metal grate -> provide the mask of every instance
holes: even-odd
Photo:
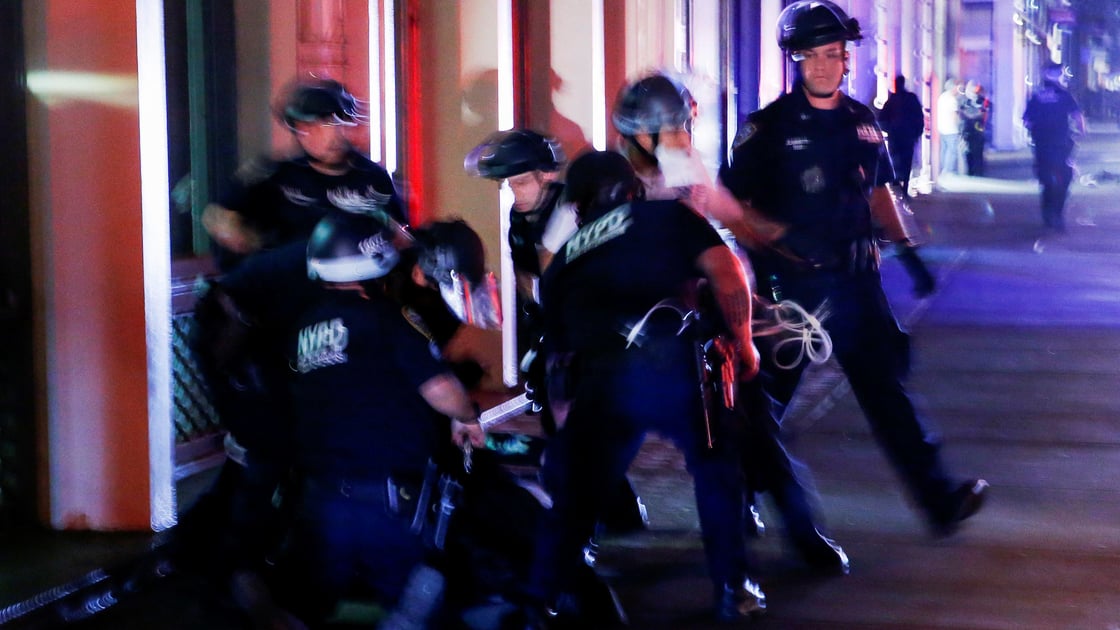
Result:
[[[188,341],[195,325],[192,313],[184,313],[173,316],[172,355],[172,376],[173,404],[172,417],[177,445],[218,434],[220,430],[218,414],[211,403],[208,391],[199,368],[189,348]]]

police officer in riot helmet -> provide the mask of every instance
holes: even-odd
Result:
[[[551,250],[545,245],[547,229],[554,220],[572,225],[562,231],[569,233],[574,230],[574,215],[561,204],[564,186],[559,177],[566,158],[557,140],[529,129],[514,129],[492,133],[468,153],[464,160],[464,168],[469,175],[507,183],[515,197],[509,216],[508,240],[516,283],[517,319],[517,353],[519,357],[533,356],[539,344],[541,334],[537,285],[542,271],[551,259],[553,252],[566,236],[552,237]],[[539,374],[541,366],[538,362],[527,376],[530,394],[539,399]],[[549,415],[545,414],[541,419],[550,434],[555,428]]]
[[[534,353],[540,338],[537,284],[543,268],[547,266],[554,252],[574,229],[575,217],[570,207],[562,202],[564,186],[560,179],[560,172],[565,163],[565,156],[557,140],[529,129],[514,129],[492,133],[468,153],[464,161],[464,168],[470,175],[508,183],[515,198],[509,216],[508,239],[517,287],[517,348],[519,358]],[[528,376],[528,388],[539,388],[539,364],[535,364]],[[541,419],[549,433],[555,428],[546,413]],[[540,392],[529,392],[536,397]]]
[[[306,249],[307,274],[326,289],[297,312],[287,343],[293,374],[292,397],[295,414],[296,466],[302,482],[294,539],[295,555],[305,568],[306,587],[327,603],[355,588],[369,589],[389,604],[400,602],[395,614],[421,617],[399,627],[427,627],[443,580],[431,568],[421,565],[426,553],[424,543],[410,527],[414,516],[402,498],[417,490],[408,485],[424,480],[426,467],[449,437],[457,446],[485,444],[476,409],[462,385],[430,350],[430,340],[401,315],[400,304],[386,296],[376,282],[396,266],[400,257],[398,235],[375,218],[332,211],[317,224]],[[402,494],[394,488],[410,488]]]
[[[691,130],[697,106],[688,90],[680,81],[663,74],[652,74],[623,88],[611,117],[624,142],[625,153],[641,178],[645,195],[652,198],[677,199],[713,220],[737,219],[740,212],[738,203],[722,185],[713,183],[692,144]],[[770,491],[779,509],[789,540],[802,559],[813,569],[847,573],[848,561],[842,549],[820,533],[814,508],[815,499],[805,466],[792,458],[781,443],[779,427],[765,412],[758,412],[766,403],[759,381],[751,380],[738,384],[736,409],[728,413],[733,438],[741,447],[740,455],[745,475],[745,493],[748,531],[762,533],[764,526],[754,505],[755,491]]]
[[[761,293],[777,299],[791,299],[811,312],[824,307],[829,313],[822,323],[832,339],[833,351],[875,435],[935,535],[949,535],[980,508],[988,485],[982,480],[957,480],[944,469],[938,437],[923,426],[902,384],[909,371],[908,337],[898,326],[883,291],[879,271],[878,236],[894,242],[920,296],[933,291],[933,279],[916,253],[918,234],[911,214],[889,188],[893,171],[873,112],[838,89],[848,70],[847,42],[861,39],[859,24],[831,2],[819,0],[793,2],[778,16],[778,43],[796,66],[794,89],[748,117],[738,132],[730,161],[721,170],[720,179],[741,202],[740,218],[729,225],[739,242],[749,249]],[[780,419],[802,376],[804,361],[791,369],[777,369],[764,353],[764,379],[774,415]]]
[[[552,254],[543,243],[546,228],[560,200],[563,189],[559,173],[565,162],[565,156],[557,140],[528,129],[514,129],[492,133],[469,153],[464,160],[464,168],[469,174],[500,182],[506,180],[514,196],[510,217],[509,242],[520,293],[532,298],[535,292],[532,288],[533,280],[538,277]]]
[[[537,286],[542,270],[547,267],[555,253],[576,229],[575,207],[565,198],[565,186],[559,177],[566,158],[557,140],[529,129],[514,129],[492,133],[471,151],[464,160],[464,168],[471,175],[508,183],[514,195],[508,238],[517,284],[518,318],[517,322],[518,356],[531,358],[526,364],[526,388],[540,409],[540,420],[546,434],[556,432],[555,420],[546,402],[542,384],[544,362],[539,350],[542,335]],[[646,527],[645,507],[627,480],[623,480],[618,487],[616,506],[606,514],[604,527],[620,533]]]
[[[274,109],[275,117],[290,131],[298,151],[295,156],[279,160],[265,159],[251,163],[239,170],[232,193],[207,207],[202,222],[219,250],[219,264],[227,269],[247,254],[307,237],[319,219],[332,210],[382,215],[402,224],[407,224],[405,209],[389,174],[381,167],[354,149],[347,136],[348,130],[364,121],[359,101],[339,82],[328,79],[296,81],[283,92]]]
[[[643,183],[646,197],[652,199],[678,199],[702,213],[713,218],[718,216],[718,208],[711,207],[721,202],[735,204],[715,187],[698,152],[692,147],[692,125],[697,112],[697,103],[686,86],[675,78],[663,73],[653,73],[625,86],[616,100],[612,114],[612,121],[621,138],[620,150],[627,158]]]
[[[568,612],[564,596],[582,560],[581,549],[610,498],[609,489],[622,478],[648,430],[672,439],[683,453],[693,478],[710,574],[716,588],[716,612],[722,620],[756,615],[765,608],[764,595],[747,576],[748,564],[743,535],[738,466],[718,442],[711,451],[707,448],[694,344],[689,331],[676,335],[683,325],[679,307],[697,281],[709,281],[744,361],[739,367],[743,379],[756,372],[757,356],[751,341],[749,289],[741,267],[709,223],[676,200],[642,201],[643,188],[625,157],[613,152],[588,152],[573,162],[567,175],[568,194],[577,206],[581,227],[558,252],[541,280],[547,347],[551,367],[549,400],[568,412],[560,430],[548,444],[543,475],[554,502],[540,529],[529,589],[538,604]]]

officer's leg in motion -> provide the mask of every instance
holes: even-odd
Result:
[[[575,402],[562,429],[548,441],[542,475],[553,503],[543,516],[538,530],[529,582],[528,594],[534,607],[543,608],[569,619],[587,617],[588,613],[574,595],[580,575],[586,571],[583,549],[594,533],[599,516],[614,494],[609,490],[624,478],[625,472],[640,447],[643,432],[619,419],[599,424],[596,400],[583,396]]]
[[[1063,152],[1060,150],[1040,156],[1039,176],[1041,188],[1041,206],[1044,225],[1049,228],[1058,231],[1065,231],[1064,208],[1072,178],[1073,170],[1068,161],[1068,156]]]
[[[766,608],[763,594],[746,576],[747,562],[742,526],[742,484],[734,458],[702,450],[699,393],[690,344],[675,339],[657,352],[650,345],[593,358],[581,357],[574,402],[563,429],[550,444],[546,460],[546,476],[553,490],[553,507],[546,516],[539,536],[530,586],[530,595],[551,606],[570,585],[577,566],[582,561],[581,550],[614,483],[621,479],[638,450],[646,430],[662,432],[679,446],[694,477],[697,504],[709,571],[715,587],[717,616],[726,620],[756,614]]]
[[[765,373],[753,381],[740,385],[739,392],[741,433],[740,437],[743,465],[748,487],[770,494],[786,528],[786,536],[805,563],[812,569],[847,574],[849,569],[849,561],[844,551],[833,541],[820,533],[818,501],[807,467],[788,453],[780,438],[780,426],[774,418],[772,402],[763,389]],[[767,369],[778,369],[772,365]]]
[[[841,281],[848,285],[833,293],[829,299],[836,301],[833,317],[825,323],[834,343],[835,354],[868,421],[873,434],[925,515],[933,533],[941,537],[954,533],[960,523],[979,510],[987,484],[981,480],[954,481],[945,470],[940,454],[940,440],[922,424],[902,382],[909,373],[909,339],[894,319],[880,285],[870,274]]]

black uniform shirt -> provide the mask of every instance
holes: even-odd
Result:
[[[1034,93],[1028,101],[1022,118],[1030,130],[1032,141],[1038,146],[1059,146],[1072,143],[1072,136],[1070,126],[1070,118],[1081,111],[1075,100],[1068,91],[1047,82],[1042,88]]]
[[[718,233],[705,219],[675,200],[635,202],[617,207],[582,227],[561,249],[545,272],[542,285],[542,301],[552,350],[590,353],[623,348],[628,325],[636,324],[648,310],[663,299],[681,298],[690,285],[703,275],[696,265],[697,258],[710,247],[723,245]]]
[[[871,237],[871,222],[868,199],[872,188],[891,182],[892,174],[890,159],[874,115],[869,108],[844,95],[839,106],[830,110],[813,109],[801,88],[797,86],[763,109],[751,114],[738,132],[730,162],[721,169],[720,180],[736,198],[745,200],[765,215],[790,226],[788,237],[809,250],[798,253],[826,260],[844,253],[854,239]]]
[[[366,299],[355,292],[324,289],[318,300],[298,316],[290,344],[290,366],[295,373],[291,391],[297,412],[296,433],[297,460],[302,470],[312,474],[342,476],[361,479],[376,479],[391,474],[419,474],[447,434],[447,422],[429,407],[418,392],[420,385],[448,369],[435,358],[428,340],[403,317],[399,306],[378,293]]]
[[[247,175],[228,198],[221,201],[222,205],[245,216],[251,225],[263,233],[267,246],[279,245],[294,239],[308,237],[316,224],[329,210],[338,209],[354,213],[374,214],[380,209],[399,223],[407,224],[407,218],[390,176],[382,167],[356,152],[352,152],[349,159],[352,169],[341,175],[328,175],[311,168],[306,157],[274,163]]]

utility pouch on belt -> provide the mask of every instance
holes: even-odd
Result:
[[[452,515],[460,503],[462,492],[462,486],[449,475],[441,473],[434,462],[429,460],[423,479],[420,483],[414,483],[390,477],[386,480],[387,508],[390,514],[408,520],[411,532],[422,538],[427,545],[438,550],[444,549]]]

